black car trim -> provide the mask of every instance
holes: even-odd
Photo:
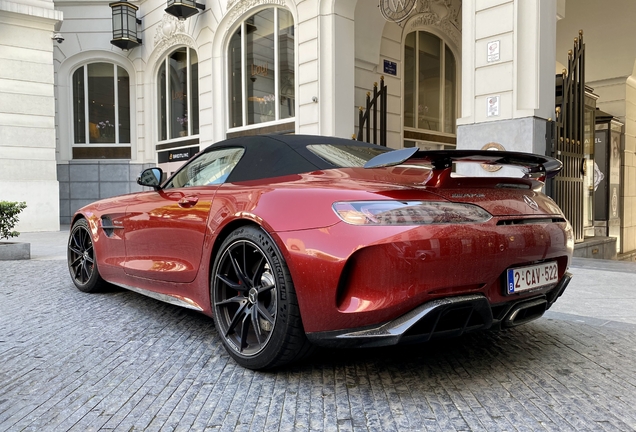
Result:
[[[528,153],[504,151],[472,150],[454,150],[420,151],[416,148],[406,148],[382,154],[377,156],[366,163],[364,168],[375,168],[399,165],[411,159],[416,159],[426,161],[436,170],[449,168],[455,162],[468,162],[498,166],[505,165],[518,167],[527,174],[543,174],[548,178],[554,177],[562,168],[562,163],[558,160],[551,157]]]
[[[351,348],[388,346],[411,342],[425,342],[435,338],[455,337],[471,331],[520,325],[541,317],[564,291],[571,280],[572,275],[566,272],[557,285],[547,293],[528,298],[513,300],[500,304],[491,305],[486,297],[480,294],[473,294],[432,300],[391,321],[362,328],[320,332],[308,332],[307,337],[314,344],[326,347]]]
[[[458,310],[464,310],[468,312],[459,325],[454,328],[446,327],[438,329],[452,337],[471,330],[490,328],[493,321],[489,303],[485,296],[476,294],[462,296],[438,299],[425,303],[392,321],[380,325],[357,329],[350,329],[337,331],[306,333],[309,340],[317,345],[332,347],[373,347],[395,345],[413,336],[417,336],[418,342],[431,339],[446,316]],[[432,325],[430,330],[418,335],[413,334],[412,330],[425,319],[432,319]],[[473,314],[479,315],[481,322],[477,325],[469,325]]]

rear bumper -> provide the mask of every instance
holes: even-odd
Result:
[[[546,293],[549,289],[545,288],[508,295],[506,288],[506,270],[549,261],[557,261],[560,278],[566,272],[572,252],[570,228],[567,223],[503,225],[494,220],[484,224],[475,224],[415,226],[353,226],[343,223],[322,229],[275,233],[276,240],[285,256],[295,287],[304,327],[307,333],[338,331],[342,329],[364,329],[395,320],[422,305],[435,300],[472,295],[484,295],[491,306],[518,300],[533,298]]]
[[[468,332],[493,328],[506,328],[521,325],[541,317],[564,291],[571,280],[571,274],[566,272],[555,288],[545,294],[521,300],[519,299],[501,304],[491,305],[485,296],[478,294],[473,294],[433,300],[425,303],[398,318],[380,325],[362,328],[333,331],[307,333],[308,340],[319,346],[348,348],[389,346],[404,343],[419,343],[438,338],[456,337]]]

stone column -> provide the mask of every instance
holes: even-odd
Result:
[[[299,110],[297,114],[297,123],[298,133],[328,135],[350,138],[354,124],[354,65],[355,52],[354,47],[354,16],[356,0],[305,0],[298,8],[298,69],[297,73],[299,100]]]
[[[463,0],[463,6],[461,118],[457,121],[457,149],[480,149],[491,143],[498,144],[506,150],[545,154],[546,149],[545,136],[547,119],[554,117],[555,101],[555,61],[557,0]],[[474,165],[467,174],[484,175],[486,171]],[[501,174],[513,174],[504,170]]]
[[[20,222],[15,228],[19,231],[48,231],[59,230],[59,189],[56,170],[55,90],[54,81],[53,49],[57,42],[52,39],[56,23],[62,20],[62,13],[55,10],[53,0],[0,0],[0,92],[0,200],[11,201],[26,201],[27,207],[20,217]]]
[[[354,71],[355,53],[354,42],[355,38],[354,25],[355,0],[321,0],[318,18],[319,22],[317,44],[315,51],[317,55],[318,67],[318,78],[316,82],[316,88],[306,87],[317,92],[317,99],[311,98],[317,108],[318,122],[316,132],[322,135],[329,135],[350,138],[355,125],[354,110],[355,75]],[[299,43],[299,58],[306,55]],[[302,100],[309,100],[310,94],[307,94]],[[305,120],[301,118],[302,127]]]

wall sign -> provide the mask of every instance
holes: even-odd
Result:
[[[384,59],[384,69],[383,67],[384,74],[390,75],[397,76],[397,63]]]
[[[488,117],[497,116],[499,115],[499,101],[500,97],[498,96],[487,97],[487,115]]]
[[[177,149],[158,152],[158,162],[161,163],[187,161],[199,151],[199,146]]]
[[[498,61],[500,60],[500,42],[498,39],[497,41],[493,41],[488,43],[487,46],[487,59],[488,63]]]

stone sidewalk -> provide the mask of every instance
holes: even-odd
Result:
[[[575,259],[571,271],[576,275],[566,293],[542,319],[508,331],[472,334],[456,339],[412,346],[367,350],[323,350],[302,364],[267,373],[249,371],[236,365],[223,349],[210,318],[119,289],[96,295],[80,293],[70,281],[64,260],[66,232],[57,233],[23,234],[19,240],[32,242],[32,261],[0,261],[0,430],[21,431],[73,430],[156,431],[160,430],[231,431],[311,430],[320,431],[470,431],[582,431],[636,431],[636,264]]]

